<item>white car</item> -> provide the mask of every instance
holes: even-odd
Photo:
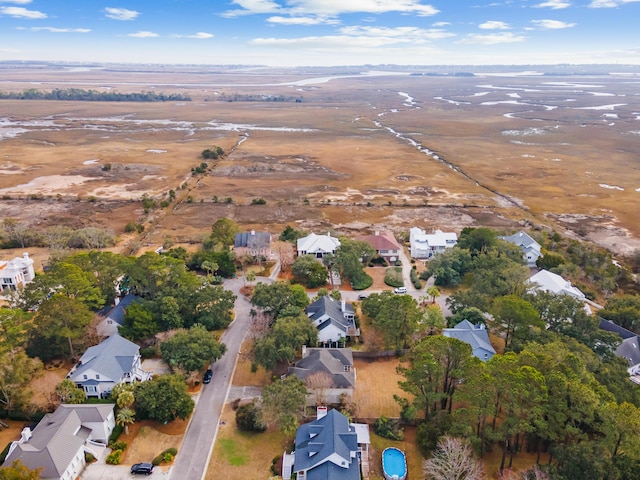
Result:
[[[395,294],[406,294],[407,292],[407,288],[405,287],[397,287],[399,288],[395,288],[394,291]]]

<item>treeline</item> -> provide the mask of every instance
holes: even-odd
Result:
[[[76,88],[68,88],[66,89],[54,89],[50,91],[44,91],[36,89],[27,89],[20,92],[10,92],[0,91],[0,99],[37,100],[61,100],[84,101],[102,101],[125,102],[154,102],[177,101],[191,101],[191,97],[185,94],[175,93],[170,94],[151,92],[146,91],[130,93],[120,93],[112,91],[101,92],[94,90],[88,90]]]
[[[230,102],[238,101],[251,102],[293,102],[300,103],[303,101],[302,97],[296,96],[290,96],[266,94],[236,94],[238,93],[230,95],[224,94],[219,95],[215,100]]]

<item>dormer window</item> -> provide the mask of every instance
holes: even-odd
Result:
[[[85,373],[83,376],[83,379],[87,380],[88,378],[88,377]]]
[[[95,378],[98,379],[100,379],[100,375],[98,374],[96,374]]]

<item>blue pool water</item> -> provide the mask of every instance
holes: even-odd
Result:
[[[384,449],[382,457],[383,473],[387,480],[404,480],[407,474],[407,470],[405,454],[397,448],[392,447]]]

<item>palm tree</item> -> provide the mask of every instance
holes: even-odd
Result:
[[[129,408],[134,404],[135,398],[133,392],[127,390],[119,394],[116,400],[116,402],[119,408]]]
[[[211,274],[218,270],[219,266],[216,262],[206,260],[204,261],[203,261],[201,265],[201,269],[205,270],[207,273],[207,277],[208,279],[211,275]]]
[[[118,413],[116,419],[116,423],[121,426],[125,427],[125,433],[127,436],[129,432],[128,427],[131,424],[135,423],[135,411],[130,408],[121,408]]]
[[[440,292],[438,288],[435,286],[431,286],[427,288],[426,292],[432,299],[432,304],[436,302],[436,298],[440,296]]]

